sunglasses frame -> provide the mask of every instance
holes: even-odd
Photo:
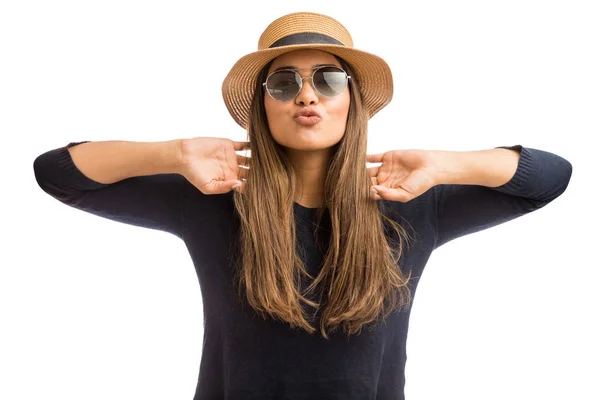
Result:
[[[286,102],[295,99],[303,88],[303,84],[304,80],[310,78],[312,86],[314,89],[320,96],[330,98],[335,97],[343,93],[349,83],[351,77],[345,70],[340,67],[333,65],[323,65],[321,66],[308,68],[288,69],[281,69],[273,72],[268,75],[265,81],[262,85],[265,89],[269,96],[275,100],[281,102]],[[284,71],[289,71],[294,72],[296,76],[300,78],[300,84],[298,90],[290,99],[286,100],[279,100],[272,96],[267,86],[267,82],[271,76],[279,72],[283,72]],[[346,85],[343,90],[339,93],[332,96],[329,96],[322,93],[317,89],[314,83],[314,76],[317,71],[324,68],[333,68],[338,70],[344,73],[346,77]],[[297,72],[303,70],[314,70],[310,76],[303,77]]]

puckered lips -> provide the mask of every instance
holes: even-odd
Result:
[[[313,109],[306,108],[297,112],[294,116],[294,120],[299,124],[309,126],[317,124],[321,119],[320,114]]]

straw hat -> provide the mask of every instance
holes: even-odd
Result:
[[[257,75],[264,66],[279,55],[299,49],[314,49],[326,51],[340,57],[353,68],[355,77],[351,81],[358,81],[366,109],[371,117],[391,101],[393,93],[392,73],[387,63],[380,57],[354,48],[350,34],[340,22],[326,15],[307,12],[299,12],[286,15],[275,20],[268,26],[259,38],[258,51],[246,55],[237,61],[224,80],[222,87],[223,96],[227,109],[238,124],[246,130]]]

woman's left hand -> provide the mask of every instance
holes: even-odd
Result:
[[[368,168],[369,174],[374,184],[371,189],[372,198],[376,200],[380,199],[407,202],[419,196],[437,184],[436,177],[435,157],[433,152],[424,150],[394,150],[383,153],[367,155],[367,163],[383,163],[379,166]]]

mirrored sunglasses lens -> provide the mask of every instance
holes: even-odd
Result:
[[[313,78],[316,89],[324,96],[333,96],[341,94],[347,86],[347,77],[344,71],[340,69],[332,67],[324,67],[315,71],[314,77]]]
[[[286,101],[295,97],[299,90],[301,81],[296,73],[292,71],[278,71],[270,76],[267,81],[267,89],[273,98],[280,101]]]

